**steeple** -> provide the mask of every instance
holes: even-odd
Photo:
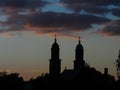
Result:
[[[51,48],[51,56],[50,63],[49,67],[50,65],[49,71],[50,75],[52,75],[54,77],[58,77],[60,75],[61,69],[61,60],[59,58],[59,53],[60,49],[59,51],[59,46],[57,42],[56,35],[55,36],[54,42]]]
[[[83,56],[84,58],[84,52],[83,47],[81,43],[80,37],[79,38],[77,47],[76,45],[75,55],[74,68],[74,69],[78,69],[79,71],[83,66],[84,68],[84,61]]]

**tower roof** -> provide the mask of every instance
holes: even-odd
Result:
[[[58,42],[57,44],[56,34],[55,37],[54,42],[52,46],[54,48],[55,47],[59,47]]]

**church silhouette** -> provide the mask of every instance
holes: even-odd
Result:
[[[79,88],[80,89],[84,87],[84,89],[88,89],[88,87],[92,89],[97,89],[98,87],[102,89],[104,88],[102,87],[109,88],[106,86],[111,86],[115,81],[114,77],[113,76],[108,74],[108,68],[104,68],[104,73],[102,73],[99,71],[98,71],[93,67],[91,67],[85,62],[84,57],[84,49],[82,43],[81,45],[81,41],[79,37],[78,44],[76,45],[75,54],[75,60],[73,62],[73,67],[74,65],[73,69],[69,69],[65,68],[62,72],[61,70],[61,66],[60,51],[59,44],[57,42],[56,35],[55,37],[53,45],[52,43],[51,52],[51,59],[49,61],[49,74],[43,76],[42,78],[43,78],[47,81],[44,81],[48,83],[46,84],[52,88],[57,89],[59,89],[54,87],[57,86],[58,86],[60,90],[60,86],[62,90],[63,88],[68,89],[73,89],[71,90]]]
[[[60,52],[60,50],[59,46],[57,42],[56,36],[55,35],[55,39],[51,49],[51,57],[49,67],[49,74],[53,77],[58,78],[56,77],[60,77],[61,74],[63,78],[68,78],[68,77],[72,78],[77,75],[74,75],[78,73],[83,70],[84,70],[85,66],[86,65],[83,57],[84,57],[84,50],[80,40],[80,36],[79,39],[77,47],[76,45],[75,56],[74,65],[74,69],[68,69],[64,68],[66,69],[61,73],[61,61],[59,56]]]

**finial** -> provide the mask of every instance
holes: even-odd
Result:
[[[55,43],[57,41],[56,37],[57,37],[55,34]]]
[[[78,38],[79,38],[79,45],[81,43],[80,39],[80,35]]]

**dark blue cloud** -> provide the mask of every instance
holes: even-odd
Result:
[[[112,5],[120,8],[120,0],[60,0],[61,3],[63,3],[63,5],[67,8],[72,10],[76,12],[78,12],[82,10],[84,10],[91,13],[97,13],[95,14],[99,13],[97,14],[103,14],[107,12],[110,12],[112,10],[109,10],[108,6]]]
[[[0,0],[0,7],[2,8],[3,7],[7,7],[20,8],[33,8],[42,7],[48,3],[42,0]]]
[[[112,9],[112,14],[116,16],[120,17],[120,9],[118,8],[114,8],[116,9]]]
[[[50,12],[44,12],[46,13],[40,12],[41,13],[37,13],[28,15],[16,15],[16,14],[9,17],[7,21],[5,22],[1,22],[0,24],[9,28],[2,29],[1,32],[18,31],[26,30],[30,30],[44,33],[52,33],[54,32],[64,34],[65,32],[67,36],[69,34],[73,35],[75,33],[73,32],[78,32],[85,31],[91,28],[92,28],[92,24],[96,24],[100,25],[110,21],[109,19],[99,17],[91,15],[87,15],[71,14],[60,13]],[[37,27],[37,31],[36,29]]]
[[[29,24],[28,29],[32,29],[35,30],[35,28],[38,32],[47,33],[54,33],[52,32],[69,35],[74,35],[76,33],[80,33],[81,31],[85,31],[90,29],[90,27],[91,29],[93,24],[97,24],[100,25],[110,21],[109,19],[99,17],[91,15],[87,15],[71,14],[59,13],[51,12],[47,12],[45,13],[41,13],[28,17],[27,25],[28,23],[28,26]]]

